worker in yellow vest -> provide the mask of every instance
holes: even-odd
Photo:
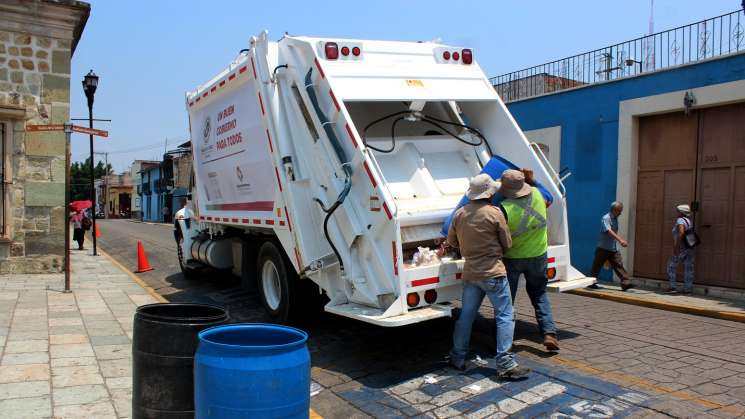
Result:
[[[528,295],[534,308],[538,325],[544,340],[543,344],[549,351],[557,351],[559,347],[551,306],[546,291],[548,279],[546,274],[548,242],[547,225],[547,206],[540,191],[526,182],[524,173],[517,170],[505,170],[501,177],[501,186],[499,193],[506,199],[500,204],[506,217],[513,241],[512,246],[504,255],[504,261],[510,286],[513,303],[516,295],[519,277],[524,274]]]

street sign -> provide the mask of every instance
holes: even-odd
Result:
[[[88,128],[75,125],[72,125],[72,131],[87,134],[91,134],[97,136],[104,137],[108,137],[108,131],[91,128]]]
[[[64,124],[50,124],[46,125],[26,125],[26,131],[31,132],[61,131],[64,131]],[[90,128],[82,127],[83,126],[72,125],[72,131],[87,134],[91,134],[97,136],[104,137],[108,137],[108,131]]]
[[[47,125],[26,125],[26,131],[31,132],[57,131],[64,131],[64,124],[51,124]]]

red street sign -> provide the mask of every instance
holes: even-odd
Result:
[[[108,131],[91,128],[88,128],[75,125],[72,125],[72,131],[86,134],[90,134],[102,137],[108,137]]]
[[[64,124],[51,124],[47,125],[26,125],[26,131],[34,132],[51,131],[64,131]]]
[[[64,131],[64,124],[50,124],[46,125],[26,125],[26,131],[33,132],[56,131]],[[108,131],[90,128],[82,127],[83,126],[71,125],[72,131],[87,134],[91,134],[97,136],[104,137],[108,137]]]

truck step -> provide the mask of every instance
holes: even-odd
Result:
[[[188,260],[185,265],[187,269],[196,271],[204,269],[208,266],[200,262],[193,260]]]
[[[326,306],[324,311],[347,317],[386,327],[393,327],[406,325],[432,319],[451,316],[452,306],[437,304],[425,307],[414,309],[406,313],[390,317],[382,317],[385,310],[373,308],[353,303],[332,306]]]
[[[576,289],[583,288],[596,283],[596,278],[590,277],[580,277],[573,279],[569,280],[557,281],[548,283],[546,287],[548,291],[553,292],[564,292]]]

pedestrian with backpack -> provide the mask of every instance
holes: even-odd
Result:
[[[84,250],[85,232],[86,230],[90,229],[90,219],[85,216],[84,210],[80,210],[72,213],[70,222],[71,221],[73,225],[73,240],[78,243],[78,250]]]
[[[691,217],[691,208],[687,205],[679,205],[676,207],[678,214],[675,224],[672,231],[673,239],[673,255],[668,259],[667,271],[669,282],[669,287],[666,293],[677,293],[676,284],[676,277],[678,264],[682,262],[684,266],[684,294],[691,294],[693,290],[694,272],[694,249],[699,243],[699,239],[695,232]]]

